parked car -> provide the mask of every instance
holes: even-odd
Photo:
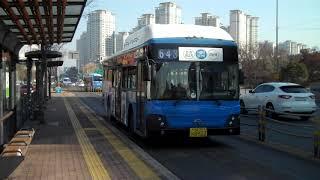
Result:
[[[63,85],[70,85],[72,83],[70,78],[66,77],[64,78],[63,79],[63,83],[62,81]]]
[[[250,90],[248,94],[242,95],[240,97],[240,105],[242,108],[242,113],[246,113],[249,109],[254,108],[258,108],[259,105],[264,106],[269,109],[274,110],[274,112],[267,113],[267,115],[274,118],[278,115],[282,113],[290,113],[297,114],[310,115],[315,112],[317,107],[315,101],[315,95],[299,84],[289,83],[273,82],[275,83],[265,83],[258,86],[253,90]],[[301,119],[308,120],[311,116],[300,116]]]
[[[84,82],[79,82],[78,81],[77,86],[82,87],[83,87],[85,86]]]
[[[21,96],[24,95],[28,94],[27,93],[28,87],[27,89],[28,86],[24,84],[25,85],[21,85],[20,88],[20,92]],[[30,88],[30,92],[33,93],[34,90],[31,86]]]
[[[315,83],[310,86],[310,91],[314,94],[315,94],[316,103],[317,101],[319,105],[320,103],[320,83]]]

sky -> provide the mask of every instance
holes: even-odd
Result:
[[[200,13],[207,12],[220,17],[220,19],[223,25],[229,25],[229,14],[230,10],[237,9],[241,10],[250,15],[259,17],[259,21],[258,40],[261,41],[267,40],[275,42],[276,6],[276,0],[170,0],[176,3],[182,8],[182,22],[185,24],[194,24],[194,18],[200,16]],[[287,40],[291,40],[308,45],[308,47],[316,46],[320,47],[320,0],[279,0],[279,42]],[[86,30],[87,14],[91,11],[98,9],[104,9],[113,12],[116,17],[116,32],[129,31],[137,25],[137,18],[146,13],[154,13],[154,9],[162,2],[168,2],[165,0],[119,0],[115,1],[111,0],[93,0],[91,4],[85,8],[84,12],[79,24],[72,42],[65,45],[66,49],[75,50],[76,46],[76,41],[80,36],[82,32]]]

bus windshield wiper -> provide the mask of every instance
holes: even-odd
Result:
[[[221,102],[217,99],[213,99],[213,100],[217,106],[221,106]]]
[[[180,102],[186,99],[180,98],[178,100],[177,98],[174,102],[174,106],[175,106]]]

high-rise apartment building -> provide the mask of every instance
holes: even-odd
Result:
[[[89,59],[88,53],[89,55],[88,47],[88,43],[87,32],[83,32],[80,37],[81,38],[76,41],[76,49],[79,53],[79,60],[77,65],[78,69],[81,69],[88,63]]]
[[[279,49],[283,51],[285,51],[285,53],[289,55],[293,55],[300,54],[301,50],[303,49],[307,49],[307,46],[305,44],[299,43],[289,40],[286,41],[279,44]]]
[[[276,45],[275,44],[275,43],[268,41],[264,41],[259,43],[258,42],[259,51],[261,50],[269,55],[268,53],[271,52],[272,57],[275,52]],[[259,54],[262,55],[267,55],[263,53],[264,54]]]
[[[286,54],[291,54],[292,53],[291,42],[292,41],[288,40],[284,42],[279,44],[279,48],[281,51],[285,51]]]
[[[247,30],[247,38],[248,36],[247,44],[251,47],[255,48],[258,47],[258,22],[259,18],[257,17],[248,16],[247,19],[247,25],[248,23]]]
[[[237,10],[231,10],[230,13],[230,25],[229,32],[234,39],[240,48],[245,48],[248,52],[251,48],[255,48],[254,49],[258,47],[258,22],[259,18],[258,17],[254,17],[250,15],[245,14],[243,11]]]
[[[129,33],[127,32],[119,32],[119,33],[115,35],[115,40],[116,38],[115,42],[116,52],[117,52],[121,51],[124,47],[124,44],[126,39],[129,35]]]
[[[176,3],[170,2],[163,2],[165,3],[161,3],[158,5],[160,6],[155,8],[155,23],[158,24],[180,24],[182,23],[181,14],[181,9]]]
[[[302,49],[303,45],[304,44],[298,43],[297,46],[297,50],[299,54],[303,48]]]
[[[297,42],[291,42],[291,53],[292,55],[299,54],[297,44]]]
[[[90,62],[95,62],[104,58],[112,55],[114,50],[113,45],[113,34],[115,30],[115,17],[113,13],[105,10],[96,10],[92,12],[91,12],[88,17],[87,27],[88,51],[88,57]]]
[[[138,19],[138,25],[139,27],[143,27],[151,24],[155,24],[155,18],[154,14],[144,14],[139,18]]]
[[[154,14],[142,14],[141,17],[138,18],[138,23],[136,27],[134,28],[133,28],[132,32],[134,32],[140,29],[145,26],[152,24],[155,24],[155,18]]]
[[[195,25],[209,26],[220,27],[220,18],[218,16],[214,16],[209,13],[201,13],[201,17],[196,17],[195,20]]]

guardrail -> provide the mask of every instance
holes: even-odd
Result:
[[[62,90],[68,91],[79,92],[85,92],[86,91],[86,87],[84,86],[64,86],[63,85]]]
[[[62,90],[76,92],[102,92],[102,89],[101,88],[97,88],[95,89],[89,86],[64,86],[63,85]]]
[[[15,132],[23,126],[23,125],[25,121],[34,119],[34,112],[36,105],[36,94],[32,92],[29,98],[26,94],[20,96],[20,98],[18,103],[14,110],[9,111],[5,112],[4,116],[0,118],[0,125],[2,126],[0,132],[0,153],[2,149],[2,145],[8,143],[8,140],[12,138]]]
[[[254,117],[255,119],[252,120],[257,120],[256,118],[258,117],[258,119],[257,124],[253,124],[245,123],[241,122],[241,125],[256,127],[257,127],[258,133],[258,140],[262,142],[266,142],[266,136],[267,130],[290,136],[297,137],[295,138],[313,139],[313,154],[315,158],[319,158],[320,160],[320,122],[318,122],[317,126],[312,125],[308,125],[298,124],[280,121],[273,118],[272,119],[272,114],[276,113],[281,116],[281,115],[296,116],[300,117],[305,116],[309,117],[314,115],[304,114],[284,113],[280,113],[275,111],[272,109],[265,108],[264,106],[259,106],[258,108],[254,108],[250,109],[246,108],[245,110],[253,111],[258,113],[253,115],[251,114],[242,114],[241,117]],[[293,126],[306,129],[313,135],[300,134],[283,130],[279,129],[269,126],[267,126],[268,122],[272,122],[278,124],[288,126]],[[245,112],[243,108],[241,112]]]
[[[4,144],[8,142],[13,136],[16,131],[16,125],[15,112],[13,111],[9,111],[0,119],[0,123],[3,127],[2,126],[3,131],[2,136],[1,138],[3,142],[2,143]]]

